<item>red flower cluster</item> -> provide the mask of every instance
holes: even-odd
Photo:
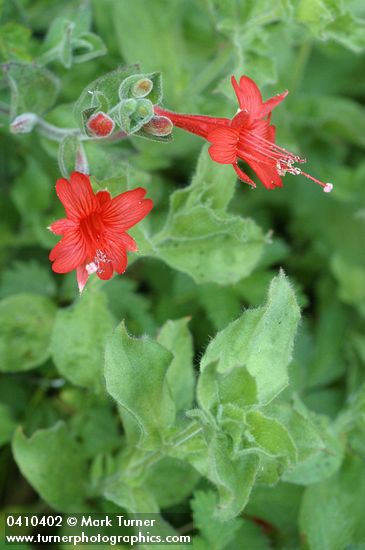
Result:
[[[69,181],[65,179],[59,179],[56,184],[56,192],[65,209],[66,217],[51,224],[49,228],[52,232],[63,237],[51,251],[49,257],[53,263],[52,270],[58,273],[66,273],[76,269],[78,285],[81,293],[91,273],[95,273],[100,279],[107,280],[111,278],[114,271],[120,274],[125,271],[127,264],[127,251],[137,251],[137,245],[134,239],[125,232],[143,219],[150,211],[153,205],[152,200],[144,198],[146,191],[142,188],[131,190],[112,198],[109,192],[105,190],[94,193],[91,186],[89,176],[73,171]]]
[[[154,111],[158,115],[168,117],[174,125],[207,139],[212,145],[209,149],[210,156],[215,162],[232,165],[240,179],[252,186],[256,187],[255,183],[238,165],[239,158],[247,163],[253,170],[266,188],[270,189],[283,186],[281,177],[288,173],[296,175],[301,174],[322,186],[325,192],[330,192],[333,187],[331,183],[324,183],[294,166],[295,163],[305,163],[305,159],[291,153],[275,144],[275,126],[270,124],[271,112],[287,95],[287,91],[263,102],[261,93],[254,81],[246,76],[241,76],[239,84],[233,76],[231,81],[239,103],[238,113],[232,119],[193,115],[186,115],[170,112],[155,105]]]

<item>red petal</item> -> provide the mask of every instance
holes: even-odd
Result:
[[[213,161],[224,164],[231,164],[236,161],[237,154],[236,152],[239,135],[238,131],[232,128],[223,127],[219,127],[208,134],[207,138],[212,144],[209,149],[209,153]]]
[[[86,255],[87,253],[85,245],[80,233],[78,230],[70,230],[65,235],[56,245],[49,254],[49,259],[54,262],[52,266],[53,271],[59,273],[66,273],[73,270],[86,261]]]
[[[78,287],[80,293],[82,292],[88,280],[89,275],[85,267],[85,265],[80,265],[82,266],[78,266],[76,271]]]
[[[231,123],[231,127],[237,128],[238,127],[239,128],[248,124],[250,118],[248,113],[244,111],[240,111],[232,120]]]
[[[136,248],[136,242],[128,235],[125,233],[121,235],[117,234],[108,236],[108,240],[105,249],[105,253],[107,257],[112,260],[113,267],[118,273],[122,274],[126,270],[127,264],[127,249],[126,245],[131,245]]]
[[[70,177],[70,182],[74,197],[75,205],[83,217],[91,214],[96,209],[97,205],[97,201],[91,185],[89,176],[86,175],[79,172],[73,172]]]
[[[113,275],[113,266],[111,261],[107,262],[100,262],[98,266],[98,270],[96,273],[98,277],[102,280],[109,280]]]
[[[104,206],[102,214],[104,224],[110,228],[118,232],[125,231],[139,222],[149,213],[153,206],[152,200],[143,198],[147,191],[141,187],[136,189],[123,193],[112,199],[108,204]]]
[[[180,114],[165,110],[158,106],[154,106],[154,112],[158,115],[165,116],[170,119],[173,124],[178,127],[204,138],[218,125],[228,126],[230,123],[230,118],[212,117],[204,115],[200,115]]]
[[[63,205],[66,213],[67,217],[71,219],[77,220],[79,219],[79,215],[76,208],[75,208],[72,190],[69,182],[65,179],[58,179],[56,183],[56,193],[59,199]]]
[[[124,247],[128,250],[135,252],[139,249],[138,248],[136,241],[128,234],[127,233],[123,233],[120,237]]]
[[[270,142],[275,143],[276,126],[272,125],[270,125],[268,129],[268,136],[267,138]]]
[[[67,217],[76,221],[89,215],[97,208],[97,202],[90,183],[89,177],[78,172],[73,172],[71,175],[70,182],[65,179],[59,179],[56,184],[56,192],[65,209]]]
[[[233,163],[233,167],[237,174],[239,178],[240,179],[246,183],[250,185],[254,188],[256,188],[256,184],[249,177],[238,165],[237,163]]]
[[[49,227],[49,228],[54,234],[58,235],[62,235],[68,230],[73,230],[77,228],[77,225],[75,221],[66,218],[62,218],[52,223]]]
[[[118,257],[117,255],[113,260],[113,267],[117,273],[121,274],[125,272],[127,265],[127,255],[125,250],[121,249],[118,253]]]
[[[250,115],[254,116],[259,112],[262,107],[262,96],[260,91],[255,82],[247,76],[240,77],[239,86],[234,76],[231,77],[231,82],[235,92],[241,109],[247,111]]]
[[[110,191],[104,190],[100,191],[99,190],[96,194],[96,198],[100,206],[102,206],[110,202],[111,200],[111,196],[109,192]]]
[[[250,161],[249,163],[251,167],[257,175],[260,180],[267,189],[273,189],[276,187],[282,187],[283,183],[277,171],[276,166],[267,164],[252,162]]]
[[[273,109],[280,103],[283,101],[288,94],[288,93],[287,89],[286,91],[271,98],[264,102],[264,103],[261,109],[260,115],[264,117],[268,114],[270,114]]]

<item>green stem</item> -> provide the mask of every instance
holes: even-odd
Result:
[[[61,142],[66,136],[70,136],[70,135],[78,137],[78,139],[83,140],[88,140],[89,138],[82,133],[79,129],[73,128],[60,128],[49,123],[40,118],[39,118],[37,123],[36,128],[40,134],[54,141]]]
[[[304,74],[307,65],[312,49],[312,40],[307,40],[302,43],[299,49],[297,56],[293,65],[293,69],[291,75],[291,80],[289,84],[289,88],[292,95],[294,95],[294,92],[300,87]]]

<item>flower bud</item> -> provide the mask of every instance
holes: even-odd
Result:
[[[138,105],[136,99],[130,98],[129,99],[123,100],[121,103],[121,109],[122,107],[124,113],[129,115],[133,114],[136,110]]]
[[[169,118],[165,116],[154,116],[148,123],[143,126],[143,130],[147,133],[152,135],[161,137],[166,136],[171,134],[173,128],[173,124]]]
[[[10,131],[15,134],[20,133],[30,133],[38,121],[38,116],[33,113],[23,113],[15,118],[10,125]]]
[[[105,113],[100,111],[90,117],[87,122],[87,127],[90,133],[95,136],[100,137],[106,137],[110,135],[113,131],[115,125],[113,120]]]
[[[139,80],[132,86],[131,91],[132,95],[137,98],[142,98],[147,96],[152,90],[153,86],[153,81],[148,78],[143,78]]]

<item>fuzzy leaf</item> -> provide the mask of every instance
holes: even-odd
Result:
[[[11,62],[4,68],[5,74],[9,84],[11,92],[10,119],[13,120],[16,116],[26,112],[38,114],[42,114],[52,107],[56,99],[59,88],[59,83],[57,78],[48,70],[38,65]]]
[[[294,292],[285,276],[282,272],[278,277],[273,279],[269,290],[267,304],[260,308],[244,312],[240,318],[229,325],[215,337],[209,345],[202,359],[200,368],[202,372],[210,363],[218,361],[218,372],[224,373],[237,365],[245,366],[256,382],[259,402],[266,403],[270,401],[288,385],[287,367],[291,358],[291,353],[296,329],[300,314]]]
[[[124,324],[120,324],[107,342],[105,353],[105,374],[107,391],[116,401],[120,407],[123,420],[131,440],[144,445],[155,444],[164,439],[175,420],[175,409],[167,379],[168,369],[173,359],[172,353],[156,342],[146,338],[136,339],[128,336]]]
[[[20,429],[15,434],[13,442],[13,450],[16,462],[24,476],[50,506],[59,511],[68,512],[80,512],[86,486],[86,466],[79,446],[71,438],[64,424],[59,423],[52,428],[35,432],[31,438],[27,439]]]
[[[32,260],[27,262],[21,261],[16,262],[9,268],[3,272],[1,285],[0,286],[0,293],[1,299],[11,295],[19,293],[29,293],[38,294],[51,297],[55,295],[56,291],[56,285],[49,270],[34,260]]]
[[[257,403],[257,389],[255,380],[249,373],[245,367],[236,366],[224,372],[217,372],[218,362],[207,365],[201,372],[198,381],[197,395],[199,403],[204,409],[210,410],[215,408],[220,404],[231,404],[241,408],[249,407]]]
[[[217,495],[212,491],[195,491],[193,499],[191,503],[195,525],[207,545],[215,550],[223,550],[233,539],[240,526],[240,519],[232,519],[224,522],[219,520],[214,514],[217,504]]]
[[[242,219],[236,216],[214,211],[204,206],[196,206],[190,209],[184,208],[177,213],[169,217],[167,223],[162,232],[155,236],[153,240],[158,256],[172,267],[188,274],[198,283],[213,282],[220,284],[226,284],[233,283],[250,274],[261,256],[264,240],[261,229],[251,219]]]
[[[320,548],[324,550],[342,550],[346,548],[357,548],[356,544],[361,544],[365,539],[365,532],[363,518],[363,504],[365,496],[365,482],[363,472],[363,461],[358,457],[354,456],[348,458],[340,472],[328,480],[307,488],[303,498],[300,516],[300,528],[310,550],[316,550]]]
[[[52,335],[51,350],[53,360],[60,373],[74,384],[99,390],[104,386],[103,373],[103,358],[106,339],[114,325],[114,320],[107,307],[107,300],[105,294],[88,289],[84,292],[74,305],[59,310],[56,317]]]
[[[248,438],[249,444],[255,448],[256,446],[269,456],[274,457],[283,457],[287,463],[295,463],[297,456],[297,450],[293,440],[289,433],[283,425],[273,418],[268,417],[257,411],[253,411],[246,414],[246,420],[250,436]]]
[[[167,321],[160,331],[156,340],[172,353],[174,357],[167,371],[167,378],[176,407],[177,412],[181,412],[192,407],[194,396],[194,391],[195,377],[193,365],[193,344],[191,335],[187,325],[190,319],[187,318],[175,321]]]
[[[14,372],[28,370],[41,365],[50,356],[50,342],[56,307],[48,298],[38,295],[25,293],[10,296],[0,302],[0,371]]]

